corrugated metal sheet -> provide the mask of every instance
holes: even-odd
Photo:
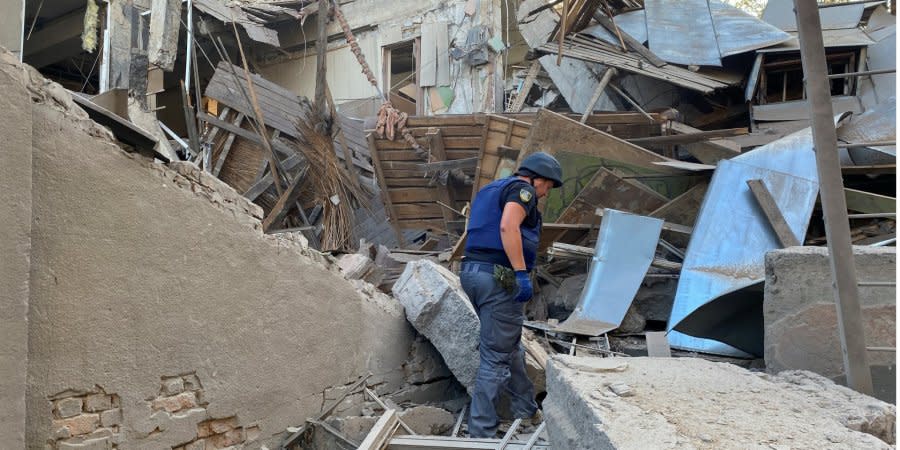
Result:
[[[598,336],[619,327],[627,312],[654,257],[663,223],[661,219],[643,216],[606,208],[603,212],[603,216],[591,268],[580,298],[579,303],[567,320],[559,325],[558,331],[589,336]]]
[[[720,54],[716,39],[716,35],[708,0],[680,0],[675,8],[672,3],[662,0],[644,0],[649,49],[660,58],[671,63],[687,65],[698,65],[721,66]]]
[[[712,14],[719,51],[721,57],[739,54],[787,41],[791,36],[778,28],[760,20],[735,7],[716,1],[710,1],[709,3]]]
[[[747,356],[746,352],[728,344],[737,344],[753,352],[755,348],[722,332],[730,328],[745,330],[756,327],[757,317],[747,317],[742,314],[753,314],[752,301],[762,302],[761,294],[750,300],[740,291],[764,281],[764,257],[766,252],[780,247],[779,241],[759,208],[746,183],[748,179],[763,179],[776,200],[792,232],[801,240],[805,234],[818,191],[817,173],[811,133],[808,128],[729,160],[721,161],[713,177],[696,222],[686,254],[668,327],[670,344],[674,347],[710,353],[737,356]],[[690,321],[690,330],[680,330],[679,325],[695,312],[708,313],[713,307],[715,314],[700,321]],[[717,339],[727,339],[727,343],[708,338],[713,336]],[[693,337],[680,331],[692,332]],[[720,301],[717,305],[705,306]]]
[[[563,46],[563,51],[565,56],[596,63],[612,66],[625,71],[664,81],[684,88],[707,93],[730,85],[674,65],[668,65],[661,67],[656,67],[648,63],[637,53],[623,53],[606,43],[583,35],[576,35],[567,38]],[[557,43],[547,43],[537,48],[541,52],[555,54],[560,50]]]

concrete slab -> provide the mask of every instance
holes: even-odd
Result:
[[[795,448],[864,449],[893,449],[892,445],[872,434],[877,434],[892,441],[896,410],[894,406],[856,393],[809,372],[803,375],[811,380],[799,387],[772,375],[751,372],[728,363],[715,363],[695,358],[599,358],[555,356],[548,367],[548,396],[544,403],[544,414],[552,448],[605,450],[610,449],[791,449]],[[626,366],[623,370],[606,370],[618,361]]]
[[[837,328],[837,320],[828,250],[824,247],[792,247],[766,253],[766,278],[764,295],[765,357],[767,371],[774,372],[791,369],[809,370],[841,383],[845,382],[842,354]],[[867,346],[896,348],[896,286],[860,286],[859,295]],[[896,247],[863,247],[857,246],[853,248],[857,274],[860,282],[873,281],[887,282],[896,281]],[[889,402],[896,402],[896,352],[869,352],[868,356],[872,371],[876,397]]]
[[[480,323],[476,313],[460,284],[457,276],[438,264],[428,260],[417,260],[409,263],[392,289],[393,295],[405,308],[407,318],[413,327],[429,339],[441,354],[445,362],[459,382],[469,390],[472,388],[479,363],[478,348]]]

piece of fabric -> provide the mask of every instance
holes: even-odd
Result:
[[[468,426],[469,436],[476,438],[494,438],[500,421],[495,408],[502,392],[508,394],[512,414],[517,418],[531,418],[538,409],[534,397],[534,388],[525,371],[524,352],[521,345],[522,325],[525,317],[524,304],[514,301],[514,295],[508,292],[495,281],[491,271],[481,270],[478,266],[491,266],[485,263],[463,262],[459,276],[462,286],[480,318],[480,331],[479,350],[480,362],[473,389]]]
[[[510,201],[522,205],[527,214],[520,227],[523,245],[523,254],[527,269],[531,270],[536,259],[542,223],[541,215],[537,207],[537,197],[533,187],[528,183],[516,177],[509,177],[489,183],[478,192],[473,203],[469,223],[464,257],[468,260],[486,262],[511,267],[508,257],[503,249],[500,233],[500,222],[505,205]]]

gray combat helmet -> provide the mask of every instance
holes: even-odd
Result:
[[[554,188],[558,188],[563,184],[562,179],[562,169],[558,160],[549,154],[544,152],[536,152],[526,157],[519,168],[519,170],[526,169],[537,176],[551,180]]]

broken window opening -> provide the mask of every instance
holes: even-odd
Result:
[[[766,56],[760,74],[759,87],[756,98],[759,105],[766,104],[806,99],[803,81],[803,67],[798,53],[771,56]],[[830,74],[841,74],[855,71],[859,49],[848,51],[842,50],[826,54]],[[830,80],[832,96],[844,96],[857,94],[854,78],[835,78]]]
[[[389,87],[388,92],[389,99],[395,108],[410,115],[420,115],[423,106],[421,101],[422,95],[418,83],[418,78],[420,60],[418,56],[419,42],[418,38],[383,47],[383,64],[384,68],[383,85]]]

